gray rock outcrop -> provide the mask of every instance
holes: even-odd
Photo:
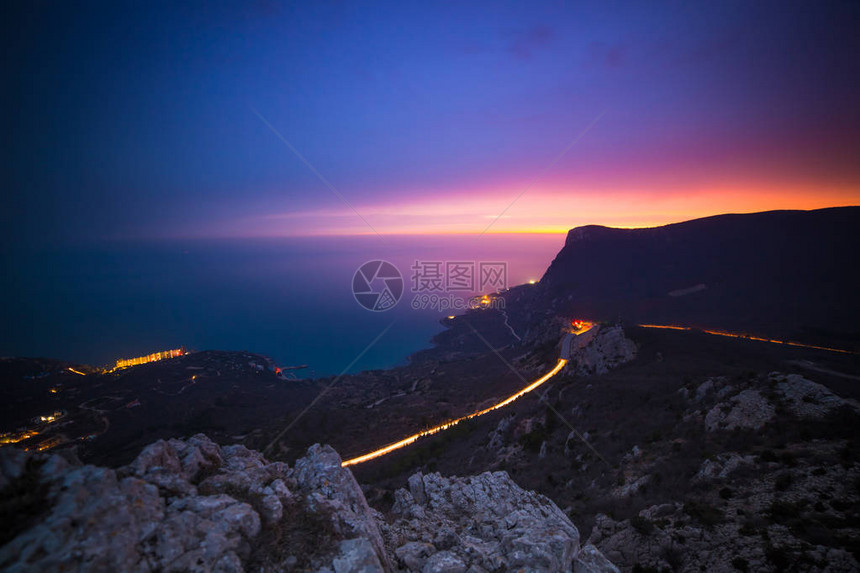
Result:
[[[571,360],[569,368],[579,375],[588,375],[603,374],[635,358],[637,351],[636,344],[625,336],[621,326],[608,326],[595,325],[588,331],[575,337],[571,342],[570,355]]]
[[[798,374],[782,374],[775,372],[769,375],[771,379],[777,380],[776,389],[780,396],[791,413],[800,418],[813,419],[818,419],[841,407],[846,406],[856,410],[860,410],[860,405],[855,400],[844,399],[830,391],[827,387],[809,380]]]
[[[387,542],[397,560],[397,565],[407,571],[423,573],[501,571],[571,571],[577,558],[582,556],[581,571],[614,571],[593,547],[583,554],[579,544],[579,532],[563,512],[549,499],[536,493],[520,489],[505,472],[486,472],[477,476],[463,478],[416,474],[409,479],[409,488],[395,492],[394,521],[383,527]]]
[[[471,478],[412,475],[408,490],[398,490],[391,523],[369,506],[358,484],[332,447],[315,445],[291,468],[285,463],[267,461],[260,453],[240,445],[220,446],[200,434],[185,440],[158,441],[145,448],[132,463],[116,470],[72,463],[59,455],[33,454],[10,448],[0,449],[0,499],[19,496],[16,529],[5,531],[5,544],[0,547],[0,568],[4,571],[164,571],[225,572],[315,571],[319,573],[414,571],[441,573],[511,570],[546,571],[615,571],[594,548],[580,549],[578,530],[548,498],[520,489],[505,472],[487,473]]]
[[[341,467],[341,460],[331,447],[313,446],[293,469],[280,462],[269,463],[261,454],[239,445],[220,447],[201,434],[185,440],[158,441],[145,448],[130,465],[114,470],[87,465],[73,468],[57,455],[47,458],[37,477],[45,487],[45,505],[49,508],[39,520],[0,549],[0,568],[10,571],[197,571],[201,572],[306,570],[355,571],[383,571],[391,569],[374,516],[350,472]],[[2,466],[21,465],[24,460],[18,452],[7,456],[4,450]],[[3,471],[13,481],[21,471]]]
[[[754,389],[747,389],[734,396],[730,399],[715,406],[708,412],[705,418],[705,424],[707,431],[715,431],[719,429],[731,430],[741,428],[758,429],[773,418],[775,409],[761,393]]]

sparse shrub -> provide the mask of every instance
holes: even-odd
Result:
[[[797,459],[795,454],[790,452],[786,451],[779,456],[781,462],[788,467],[796,467],[797,463]]]
[[[519,442],[525,450],[534,453],[538,453],[547,436],[546,428],[542,425],[537,425],[532,431],[520,437]]]
[[[667,545],[662,548],[661,555],[664,561],[669,564],[672,571],[676,571],[680,570],[684,560],[684,553],[673,545]]]
[[[781,473],[776,479],[774,483],[774,488],[778,491],[784,491],[788,489],[792,483],[793,480],[791,474],[787,473]]]
[[[732,565],[735,569],[745,573],[749,571],[749,564],[747,560],[742,557],[738,556],[733,558],[731,562]]]
[[[753,524],[749,522],[746,522],[739,528],[738,532],[740,535],[749,537],[757,534],[757,530]]]
[[[686,514],[707,527],[711,527],[723,522],[725,518],[723,511],[718,508],[711,505],[706,502],[689,501],[684,504],[683,509]]]
[[[782,524],[800,517],[804,503],[800,502],[795,503],[784,501],[774,501],[771,505],[768,512],[773,522]]]
[[[545,409],[544,422],[544,426],[547,434],[551,433],[557,428],[559,424],[559,420],[557,415],[549,408]]]
[[[285,506],[284,517],[281,521],[265,528],[261,532],[253,541],[252,556],[248,565],[251,570],[271,570],[281,565],[286,558],[291,555],[298,558],[296,565],[302,568],[309,567],[316,557],[331,552],[336,545],[338,534],[331,516],[322,508],[311,510],[303,500]]]
[[[778,459],[775,453],[771,449],[767,449],[762,451],[759,455],[759,460],[763,462],[776,462]]]
[[[723,499],[727,500],[732,498],[733,496],[733,492],[730,488],[726,487],[723,487],[719,492],[719,496]]]
[[[658,430],[655,430],[649,434],[646,438],[646,442],[651,443],[660,441],[663,437],[662,432]]]
[[[654,526],[652,522],[648,519],[641,516],[637,515],[630,518],[630,523],[633,528],[639,533],[646,536],[651,534],[654,530]]]
[[[47,484],[40,483],[39,478],[40,469],[44,462],[33,458],[29,458],[21,475],[9,483],[0,492],[0,547],[17,536],[20,532],[25,530],[34,523],[51,507],[47,498],[48,488]]]
[[[830,500],[830,506],[834,509],[838,511],[843,512],[848,509],[854,505],[852,503],[837,499]]]
[[[769,561],[771,561],[778,571],[785,571],[791,563],[791,556],[789,552],[786,548],[778,548],[772,545],[768,545],[766,548],[765,553]]]
[[[856,455],[854,449],[853,444],[849,442],[840,450],[839,455],[842,466],[847,469],[851,467],[856,459]]]
[[[827,471],[824,467],[819,467],[812,470],[811,474],[815,476],[819,476],[826,475]]]

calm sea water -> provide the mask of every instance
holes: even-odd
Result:
[[[453,312],[412,308],[411,268],[414,262],[506,262],[508,286],[539,279],[564,242],[563,235],[488,235],[480,238],[472,236],[378,236],[236,240],[175,240],[167,242],[117,243],[5,255],[6,276],[2,278],[3,301],[0,355],[49,357],[97,365],[112,364],[117,358],[137,356],[169,348],[247,350],[271,356],[281,365],[308,364],[307,372],[319,376],[342,372],[384,329],[391,327],[349,370],[354,371],[390,367],[404,362],[408,355],[429,345],[432,336],[443,329],[439,320]],[[406,289],[396,307],[384,312],[371,312],[359,306],[352,293],[352,279],[359,265],[374,259],[389,260],[402,272]]]

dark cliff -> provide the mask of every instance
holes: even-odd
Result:
[[[666,323],[741,330],[783,336],[812,336],[858,341],[860,310],[857,299],[860,271],[857,258],[860,247],[860,206],[809,211],[778,211],[738,215],[722,215],[649,229],[617,229],[591,225],[570,230],[565,244],[545,274],[535,294],[555,310],[603,319],[619,317],[627,321]]]

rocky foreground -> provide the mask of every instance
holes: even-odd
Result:
[[[581,547],[578,530],[554,503],[542,495],[520,489],[504,471],[463,478],[413,474],[407,488],[396,491],[394,507],[386,516],[370,507],[355,479],[332,447],[315,445],[294,466],[265,460],[260,453],[239,445],[221,447],[201,434],[185,440],[159,441],[148,446],[132,463],[116,470],[77,463],[59,455],[36,455],[9,448],[0,451],[0,569],[7,571],[287,571],[351,572],[402,571],[430,572],[537,571],[609,572],[618,570],[592,545]]]

